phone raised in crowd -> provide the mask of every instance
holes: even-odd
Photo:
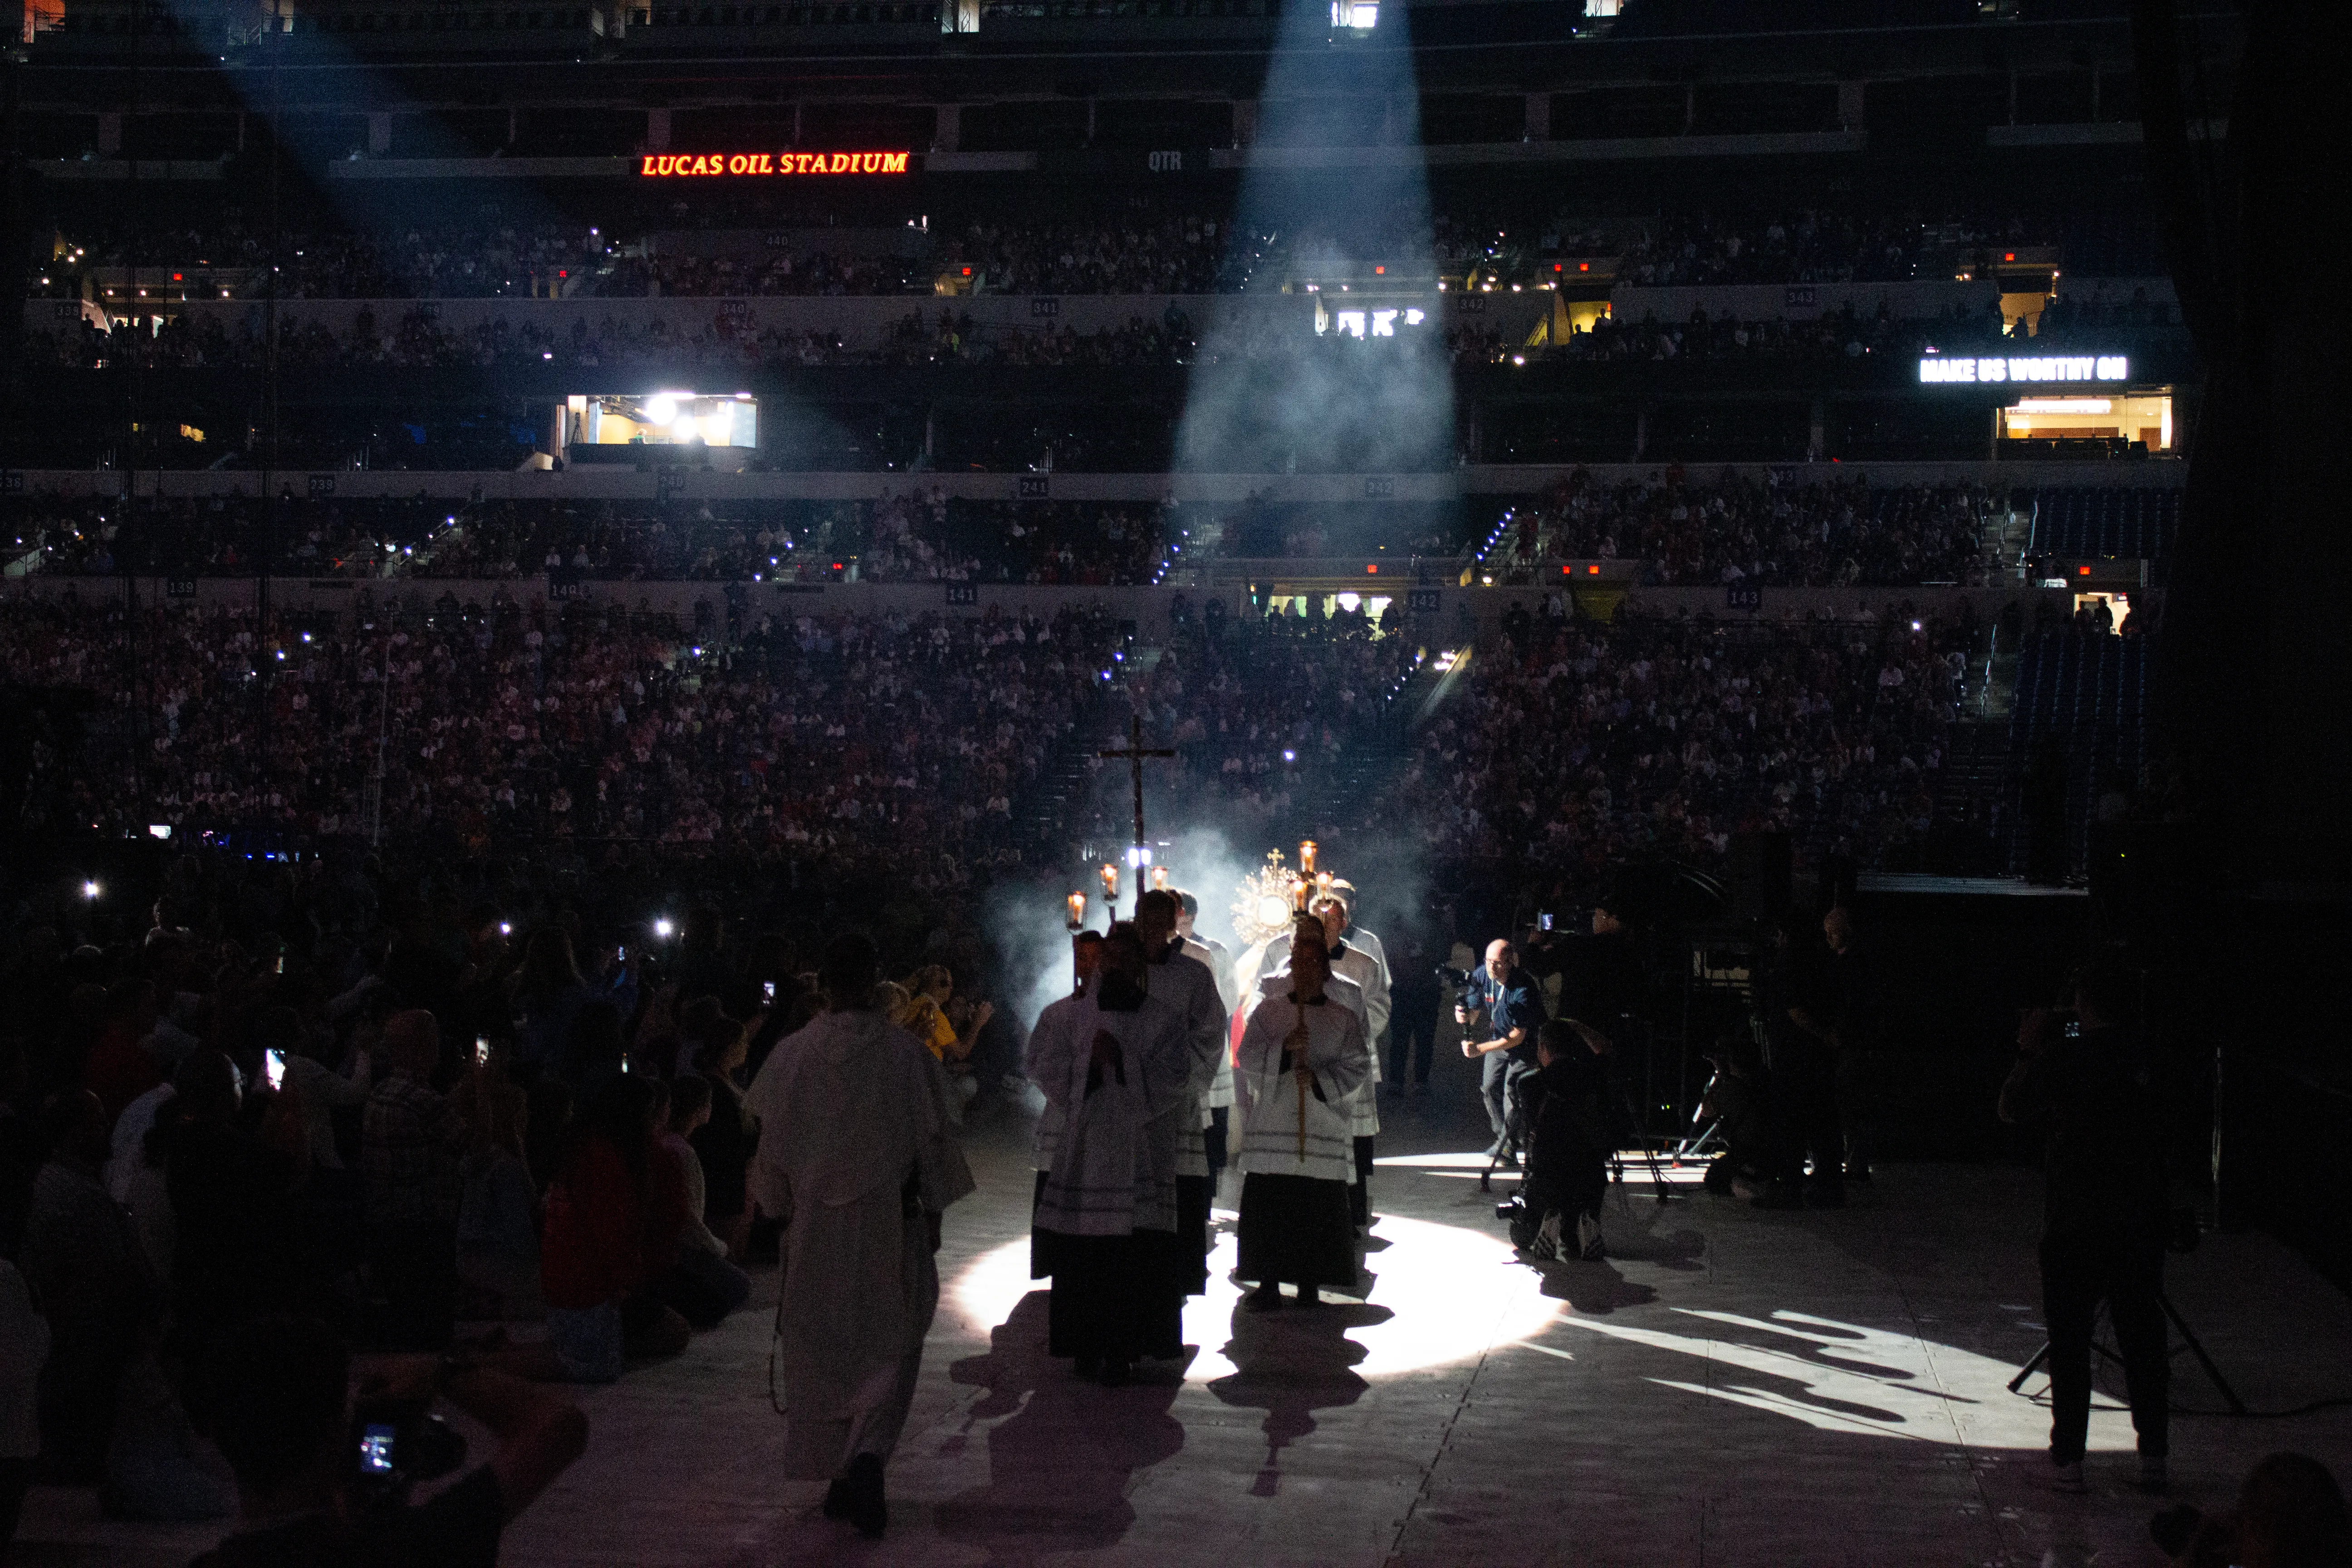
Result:
[[[285,972],[285,955],[281,951],[276,957],[274,967],[274,973],[281,976]]]
[[[477,1066],[488,1063],[490,1047],[490,1044],[488,1036],[478,1036],[475,1043],[474,1060]]]
[[[766,1003],[772,1005],[776,998],[776,984],[773,980],[763,982],[763,993]]]
[[[366,1423],[362,1427],[358,1448],[359,1468],[363,1476],[378,1477],[391,1475],[395,1468],[396,1426],[389,1423]]]
[[[282,1049],[271,1048],[265,1052],[265,1077],[268,1087],[274,1091],[282,1086],[286,1064],[286,1055]]]
[[[615,956],[617,962],[624,963],[627,963],[625,945],[617,945]]]
[[[1554,929],[1554,915],[1549,912],[1543,912],[1538,914],[1538,930],[1548,932]]]

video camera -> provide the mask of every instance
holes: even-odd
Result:
[[[419,1400],[361,1400],[353,1411],[354,1493],[362,1510],[401,1508],[414,1485],[448,1475],[465,1464],[468,1449],[465,1437]]]
[[[1438,964],[1433,972],[1437,978],[1460,989],[1466,989],[1473,984],[1473,976],[1470,972],[1444,964]]]

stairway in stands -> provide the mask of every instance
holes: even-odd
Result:
[[[2148,691],[2147,648],[2143,639],[2053,627],[2028,634],[2016,678],[2014,707],[2009,721],[2009,748],[2021,768],[2030,764],[2039,746],[2053,743],[2063,763],[2065,784],[2066,853],[2070,868],[2079,868],[2085,858],[2087,822],[2097,799],[2113,779],[2136,785],[2146,769]],[[2021,865],[2025,847],[2022,814],[2012,814],[2012,852]]]
[[[2020,647],[2014,637],[2004,643],[1996,626],[1986,627],[1980,646],[1972,651],[1966,692],[1949,731],[1936,795],[1937,860],[1954,874],[2000,875],[2011,870],[2008,822],[2014,809],[2011,783],[2013,762],[2011,735]],[[2021,538],[2022,522],[2012,525]]]
[[[1951,725],[1936,801],[1937,820],[1959,824],[1969,820],[1972,813],[1998,798],[2006,785],[2011,763],[2008,720],[1964,721]]]
[[[1411,761],[1413,737],[1441,679],[1434,652],[1383,699],[1385,712],[1380,731],[1349,742],[1313,795],[1300,799],[1294,816],[1297,830],[1305,837],[1328,837],[1338,825],[1362,822],[1369,807],[1392,789]]]
[[[1103,742],[1094,736],[1100,721],[1080,722],[1050,750],[1035,778],[1020,799],[1013,816],[1024,849],[1034,847],[1053,858],[1065,852],[1073,825],[1083,822],[1093,788],[1093,754]]]
[[[2021,504],[2015,499],[1999,503],[1979,515],[1979,538],[1981,553],[1995,574],[1990,580],[1997,584],[2022,584],[2025,572],[2024,561],[2031,537],[2032,519],[2030,500]]]

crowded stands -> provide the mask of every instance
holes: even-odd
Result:
[[[1085,502],[1012,503],[950,499],[933,487],[869,501],[637,503],[552,501],[310,500],[283,496],[274,509],[255,497],[176,498],[142,510],[128,537],[121,501],[36,496],[18,508],[11,530],[13,557],[43,573],[111,575],[129,568],[175,576],[247,575],[258,569],[274,510],[277,544],[268,563],[272,575],[358,579],[509,579],[547,574],[584,579],[761,582],[835,580],[850,574],[866,582],[978,581],[1113,586],[1151,583],[1165,559],[1170,529],[1158,505]]]
[[[1209,294],[1279,287],[1286,279],[1348,270],[1385,256],[1429,255],[1441,276],[1534,287],[1555,279],[1559,257],[1612,258],[1620,280],[1644,287],[1948,280],[1954,263],[1995,246],[2054,247],[2082,277],[2151,277],[2164,270],[2153,234],[2143,223],[2095,210],[1931,216],[1904,210],[1617,213],[1563,211],[1527,219],[1440,211],[1422,232],[1393,231],[1385,214],[1350,214],[1344,223],[1314,220],[1241,232],[1217,215],[1141,200],[1103,216],[1013,224],[995,215],[961,223],[922,219],[891,244],[823,238],[818,226],[833,220],[709,204],[674,214],[585,221],[518,216],[489,204],[464,221],[388,222],[373,231],[292,223],[276,244],[283,299],[606,298],[931,294]],[[227,213],[185,227],[149,225],[119,231],[101,221],[33,285],[38,296],[73,298],[86,274],[131,268],[258,269],[271,264],[268,227]],[[759,242],[737,253],[709,253],[696,237],[735,224]]]
[[[709,603],[691,623],[614,607],[464,604],[446,594],[385,597],[342,618],[278,616],[258,633],[250,610],[147,609],[139,625],[139,700],[107,771],[63,781],[43,811],[121,835],[150,824],[268,824],[329,840],[378,832],[478,843],[626,840],[748,848],[850,870],[911,841],[929,847],[924,864],[900,872],[924,889],[956,888],[1034,862],[1040,846],[1013,832],[1017,807],[1069,734],[1117,691],[1181,750],[1192,797],[1223,820],[1272,824],[1358,754],[1406,742],[1392,700],[1433,653],[1357,609],[1330,619],[1238,614],[1222,600],[1177,607],[1173,637],[1148,668],[1125,669],[1126,647],[1107,615],[1069,610],[1056,618],[786,617],[747,607],[733,635]],[[1507,646],[1476,662],[1466,690],[1417,737],[1400,800],[1357,806],[1423,825],[1440,858],[1572,851],[1595,866],[1648,847],[1704,863],[1741,826],[1766,824],[1875,850],[1921,837],[1970,628],[1891,623],[1717,633],[1705,624],[1623,616],[1612,626],[1559,617],[1516,621]],[[132,677],[120,612],[74,600],[14,602],[3,621],[10,666],[35,685],[90,687],[113,710]],[[257,665],[270,663],[268,768],[249,764]],[[1540,760],[1494,754],[1505,737],[1541,736]],[[1534,776],[1575,780],[1571,791],[1533,791]]]
[[[1489,532],[1469,538],[1422,512],[1362,505],[1309,508],[968,500],[918,483],[877,501],[614,501],[279,499],[270,573],[299,577],[511,579],[549,574],[586,578],[742,582],[829,580],[848,570],[866,582],[956,581],[1111,585],[1152,584],[1173,561],[1194,565],[1218,558],[1391,552],[1439,560],[1461,558],[1505,586],[1535,582],[1539,565],[1570,560],[1638,562],[1637,580],[1654,585],[1750,582],[1776,587],[1986,585],[2010,566],[1987,549],[1983,519],[2010,510],[2008,493],[1982,485],[1873,485],[1860,479],[1801,481],[1792,469],[1700,478],[1670,465],[1611,483],[1578,468],[1537,500],[1494,505]],[[142,508],[130,538],[121,501],[36,495],[17,504],[10,533],[12,555],[40,573],[115,574],[126,568],[177,575],[240,575],[256,571],[273,509],[254,497],[178,498]],[[2166,492],[2148,492],[2146,507],[2167,506]],[[2055,510],[2050,498],[2020,505]]]
[[[1502,582],[1526,582],[1537,563],[1572,559],[1627,559],[1641,562],[1642,580],[1655,584],[1745,582],[1774,586],[1907,585],[1930,583],[1984,584],[1996,568],[1984,551],[1982,518],[2006,504],[1983,486],[1873,487],[1862,481],[1792,482],[1785,470],[1769,470],[1760,483],[1727,474],[1714,484],[1692,484],[1677,470],[1610,486],[1579,470],[1537,503],[1507,510],[1479,559]]]
[[[1623,617],[1614,626],[1533,621],[1475,661],[1465,699],[1441,713],[1421,737],[1390,817],[1419,832],[1437,859],[1494,868],[1537,891],[1554,885],[1570,896],[1598,885],[1611,866],[1654,858],[1718,868],[1736,832],[1783,832],[1815,854],[1838,852],[1871,865],[1897,860],[1927,838],[1948,729],[1960,694],[1954,653],[1966,654],[1974,628],[1901,618],[1768,631],[1664,618]]]

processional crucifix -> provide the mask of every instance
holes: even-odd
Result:
[[[1173,759],[1178,753],[1172,749],[1145,749],[1139,715],[1131,717],[1130,743],[1126,749],[1107,749],[1097,753],[1101,760],[1125,759],[1130,762],[1133,795],[1134,836],[1130,862],[1133,868],[1133,883],[1138,914],[1147,880],[1146,867],[1149,852],[1145,830],[1143,784],[1143,763],[1146,759]]]

